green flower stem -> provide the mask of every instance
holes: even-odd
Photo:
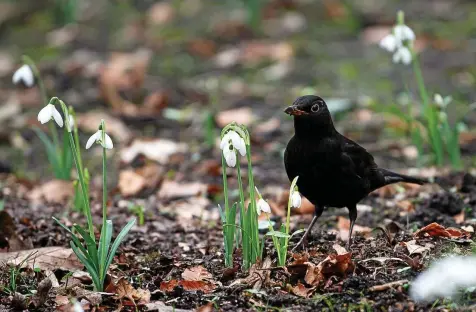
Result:
[[[95,242],[95,238],[94,229],[92,218],[90,205],[89,200],[89,196],[87,193],[87,191],[84,174],[80,167],[80,163],[78,157],[78,153],[72,133],[70,132],[68,136],[70,142],[70,146],[73,152],[73,158],[78,173],[83,199],[85,206],[85,210],[87,219],[89,234],[92,240]],[[57,98],[53,98],[51,99],[59,102],[63,111],[64,116],[67,116],[68,111],[65,103]],[[69,124],[69,120],[66,120],[66,127]]]
[[[443,165],[444,157],[442,144],[438,129],[438,115],[436,111],[431,106],[429,100],[428,93],[426,89],[420,64],[417,56],[413,47],[409,47],[412,55],[412,62],[413,68],[419,91],[423,104],[423,113],[427,121],[428,127],[429,136],[429,140],[432,146],[435,156],[436,164],[439,166]]]
[[[106,149],[105,145],[106,140],[105,139],[106,134],[105,123],[103,119],[101,122],[102,136],[101,140],[102,140],[103,153],[102,153],[103,175],[103,226],[106,226],[107,212],[107,168]]]
[[[255,188],[252,168],[251,155],[250,145],[245,143],[246,147],[246,153],[248,168],[248,183],[250,196],[250,200],[251,218],[250,222],[251,228],[252,244],[253,249],[252,260],[253,263],[260,257],[259,252],[260,248],[259,243],[259,236],[258,223],[256,203],[255,192]]]

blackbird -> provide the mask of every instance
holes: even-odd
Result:
[[[285,113],[294,116],[294,124],[295,134],[288,143],[284,156],[284,161],[286,172],[290,181],[299,176],[297,184],[300,193],[306,197],[315,207],[315,213],[310,225],[294,249],[301,245],[326,207],[334,207],[338,208],[347,207],[349,211],[350,227],[348,247],[351,245],[352,233],[357,216],[357,203],[371,192],[386,185],[401,182],[420,184],[428,183],[428,180],[404,175],[389,171],[378,167],[374,160],[373,156],[358,144],[342,135],[335,129],[330,113],[324,100],[318,96],[306,95],[296,99],[292,106],[286,108]]]

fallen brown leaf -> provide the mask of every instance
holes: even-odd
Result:
[[[461,212],[453,216],[454,221],[455,219],[456,224],[462,224],[465,220],[465,213],[464,208]]]
[[[412,240],[408,242],[404,242],[405,247],[406,246],[409,253],[409,255],[418,254],[422,254],[422,255],[430,251],[430,246],[422,246],[417,244],[416,241],[417,240]]]
[[[200,182],[182,183],[177,182],[168,180],[164,180],[158,192],[158,197],[161,199],[173,199],[184,198],[202,195],[206,193],[207,189],[207,185]]]
[[[63,203],[67,200],[73,197],[74,193],[74,189],[72,181],[58,180],[52,180],[42,184],[31,191],[28,196],[31,201],[36,202],[41,202],[43,199],[50,203]]]
[[[248,107],[240,107],[242,108],[237,108],[219,112],[216,116],[216,122],[219,127],[223,127],[232,122],[234,122],[248,126],[254,121],[255,117],[253,114],[252,109]]]
[[[143,138],[134,140],[132,144],[121,151],[121,160],[126,163],[132,162],[137,156],[142,155],[151,160],[153,160],[161,164],[167,164],[171,156],[180,153],[184,153],[188,150],[188,146],[184,143],[178,143],[165,139],[145,139]]]
[[[429,236],[436,237],[459,238],[471,238],[471,233],[465,231],[460,229],[454,228],[445,228],[437,223],[431,223],[414,233],[415,238],[416,237]]]
[[[200,290],[204,292],[204,293],[208,293],[212,292],[215,288],[215,286],[213,283],[202,281],[195,281],[179,280],[181,281],[175,280],[171,280],[169,281],[165,281],[161,282],[160,286],[160,290],[166,292],[172,292],[175,287],[178,286],[182,286],[185,291],[196,291]]]
[[[353,271],[355,266],[351,258],[351,253],[349,252],[344,254],[338,255],[332,254],[322,261],[317,265],[307,261],[308,268],[305,275],[304,279],[308,285],[317,286],[324,281],[329,277],[333,275],[345,276]]]
[[[291,292],[296,295],[303,298],[307,298],[312,294],[316,287],[306,288],[302,283],[298,282],[299,283],[295,286],[291,288]]]
[[[46,247],[42,248],[34,249],[17,252],[0,253],[0,263],[3,262],[8,264],[17,265],[24,262],[22,266],[38,268],[42,270],[53,270],[60,269],[72,271],[80,270],[84,267],[79,261],[71,249],[62,247]]]
[[[119,190],[123,196],[127,197],[139,194],[142,191],[147,188],[155,188],[158,184],[163,174],[163,169],[159,166],[155,164],[149,164],[145,166],[135,170],[130,169],[121,171],[119,175],[118,186]]]
[[[130,283],[124,278],[120,278],[116,284],[116,294],[115,298],[119,300],[127,299],[131,301],[135,305],[144,305],[150,302],[150,294],[149,290],[138,289],[134,289]]]
[[[182,277],[184,280],[193,281],[198,281],[209,280],[213,278],[211,273],[210,273],[202,266],[195,266],[197,267],[188,268],[182,273]]]

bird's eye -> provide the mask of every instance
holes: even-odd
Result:
[[[311,107],[311,111],[314,113],[318,112],[320,107],[319,104],[315,104]]]

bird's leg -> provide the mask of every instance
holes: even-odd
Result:
[[[349,236],[347,244],[347,248],[350,252],[350,248],[352,244],[352,234],[354,225],[357,218],[357,208],[355,204],[351,206],[349,206],[347,207],[349,211],[350,227],[349,232]]]
[[[306,230],[304,234],[297,244],[292,250],[292,252],[293,252],[303,244],[317,220],[322,214],[324,207],[320,205],[315,205],[315,212],[312,220],[310,224]]]

